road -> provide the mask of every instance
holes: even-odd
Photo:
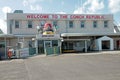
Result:
[[[16,59],[12,60],[0,61],[0,80],[120,80],[120,53],[111,54],[107,53],[108,54],[104,53],[96,54],[86,53],[88,54],[65,54],[58,56],[48,56],[40,55],[28,58],[29,59]]]

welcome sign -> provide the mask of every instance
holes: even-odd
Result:
[[[103,15],[82,15],[68,14],[69,15],[65,14],[29,14],[25,16],[27,17],[25,18],[30,19],[105,19],[105,16]]]

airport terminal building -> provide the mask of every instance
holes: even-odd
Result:
[[[21,11],[16,11],[13,13],[8,13],[7,16],[7,33],[6,37],[2,36],[0,37],[1,42],[4,40],[6,40],[6,46],[16,46],[17,43],[22,42],[24,43],[23,48],[27,48],[33,46],[33,44],[35,44],[36,52],[40,54],[45,53],[45,48],[49,46],[50,47],[56,46],[59,47],[61,53],[66,52],[84,52],[96,50],[100,51],[105,50],[116,50],[120,49],[120,34],[119,27],[114,24],[114,19],[112,14],[54,14],[28,13],[24,13]],[[48,28],[53,29],[52,32],[52,34],[48,29]],[[48,25],[50,25],[49,26],[46,30],[45,24]]]

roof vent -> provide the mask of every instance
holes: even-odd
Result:
[[[15,10],[14,13],[23,13],[23,10]]]

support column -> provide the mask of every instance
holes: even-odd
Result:
[[[85,52],[87,52],[87,40],[85,40]]]
[[[36,53],[38,56],[38,40],[36,39],[35,41]]]
[[[20,41],[18,36],[17,38],[18,42],[17,40],[18,43]]]
[[[24,49],[25,47],[25,38],[23,36],[23,41],[22,39],[23,45],[22,45]]]
[[[4,37],[5,45],[5,59],[7,59],[7,45],[6,36]]]
[[[60,48],[59,47],[60,50],[60,54],[62,54],[62,50],[61,49],[62,44],[61,40],[58,40],[59,44],[58,48],[59,46]]]
[[[111,40],[110,41],[110,50],[114,50],[114,43],[113,39]]]

